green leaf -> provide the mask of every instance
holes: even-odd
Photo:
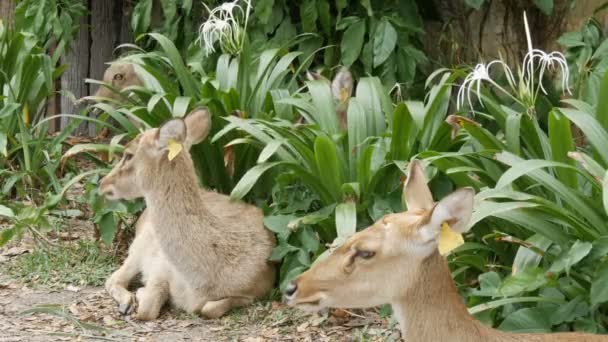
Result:
[[[500,299],[480,304],[470,308],[468,310],[471,315],[477,314],[481,312],[499,307],[505,305],[517,303],[534,302],[547,302],[551,303],[562,304],[563,300],[558,299],[549,297],[516,297],[510,298]]]
[[[274,140],[267,144],[262,151],[261,151],[257,161],[258,165],[259,164],[266,162],[277,150],[280,146],[281,146],[282,142],[281,140]]]
[[[386,61],[395,48],[397,41],[397,32],[389,21],[385,18],[383,18],[378,25],[375,32],[373,39],[373,66],[376,67],[380,65]]]
[[[541,287],[547,283],[547,279],[544,270],[540,268],[530,268],[523,271],[505,278],[498,291],[501,296],[508,297],[515,296],[525,292],[531,292]]]
[[[538,8],[547,16],[551,15],[554,5],[554,1],[552,0],[533,0],[533,1],[537,8]]]
[[[565,270],[568,274],[571,267],[576,264],[589,254],[592,248],[592,244],[589,242],[582,242],[579,240],[577,240],[568,251],[564,251],[551,266],[548,272],[559,273]]]
[[[514,115],[508,115],[506,119],[505,136],[506,141],[509,151],[517,155],[521,155],[521,150],[520,146],[521,138],[520,133],[521,135],[520,127],[522,114],[516,114]]]
[[[608,301],[608,261],[605,261],[598,266],[598,267],[593,278],[590,291],[590,298],[592,307],[596,308],[600,304],[604,303]]]
[[[316,137],[314,144],[314,152],[319,176],[321,181],[335,199],[340,200],[341,196],[342,177],[335,143],[330,138],[324,135]]]
[[[328,219],[333,213],[337,204],[333,204],[329,205],[318,210],[301,217],[297,217],[288,223],[288,227],[293,230],[297,229],[301,225],[305,224],[306,225],[314,225]]]
[[[589,310],[588,305],[582,302],[583,300],[583,296],[579,296],[564,305],[560,305],[551,315],[551,321],[552,325],[557,325],[561,324],[565,322],[571,322],[580,317],[588,314]]]
[[[549,114],[549,136],[552,152],[552,156],[555,161],[570,165],[573,167],[575,166],[575,161],[568,157],[568,153],[576,150],[572,136],[570,121],[565,118],[558,110],[552,110]],[[557,178],[565,184],[574,189],[577,189],[577,176],[574,171],[562,168],[556,168]]]
[[[2,247],[14,237],[17,233],[17,227],[12,227],[14,228],[3,229],[0,233],[0,247]]]
[[[3,205],[0,205],[0,216],[9,217],[7,218],[12,218],[15,216],[13,210]]]
[[[111,245],[114,239],[117,229],[117,223],[114,216],[114,213],[110,212],[103,215],[98,223],[100,235],[103,242],[107,245]]]
[[[526,308],[518,310],[508,315],[498,328],[499,330],[521,333],[534,333],[551,332],[551,311],[554,309],[547,307],[537,307],[533,308]]]
[[[480,288],[479,290],[474,290],[472,294],[476,296],[493,297],[497,295],[499,288],[501,284],[501,279],[497,272],[487,272],[479,275],[478,277]]]
[[[599,94],[604,94],[598,97],[597,108],[595,112],[595,116],[598,121],[601,125],[605,131],[608,131],[608,96],[605,96],[605,94],[608,94],[608,69],[602,77],[600,85]],[[606,45],[608,48],[608,39],[606,39],[602,45]]]
[[[363,46],[365,35],[366,28],[365,21],[359,20],[349,26],[347,30],[344,33],[341,43],[340,47],[341,51],[341,56],[342,64],[348,67],[352,65],[358,58],[361,52]]]
[[[603,179],[602,190],[603,195],[602,196],[604,209],[607,214],[608,214],[608,171],[607,171]]]
[[[304,32],[315,32],[317,31],[316,27],[316,23],[318,16],[316,5],[316,0],[305,0],[299,4],[301,23],[302,21],[302,28]]]
[[[415,132],[417,131],[416,125],[405,103],[401,103],[396,106],[393,116],[393,126],[392,124],[393,131],[391,139],[391,158],[394,160],[407,160],[413,147],[416,136]]]
[[[336,221],[337,237],[343,238],[347,238],[355,234],[356,230],[356,224],[357,220],[356,213],[356,206],[354,202],[350,201],[348,202],[339,204],[336,208]]]
[[[268,22],[272,14],[274,4],[274,0],[259,0],[254,3],[254,10],[256,18],[261,22],[259,23],[266,25]]]
[[[601,158],[604,166],[608,165],[608,149],[605,147],[608,146],[608,134],[607,132],[596,118],[588,113],[573,109],[565,108],[558,109],[571,121],[581,129],[590,143]]]
[[[465,0],[465,4],[468,6],[477,10],[479,10],[485,1],[486,0]]]
[[[230,194],[231,198],[236,199],[242,199],[253,187],[259,178],[268,170],[274,167],[285,163],[286,162],[270,162],[256,165],[247,171],[235,186]]]
[[[540,252],[545,252],[552,244],[551,240],[539,234],[536,234],[525,240],[528,244],[534,246],[534,250],[523,246],[519,247],[514,259],[512,269],[512,273],[515,274],[530,268],[538,267],[543,256]]]
[[[291,232],[291,231],[288,227],[289,222],[297,218],[293,215],[274,215],[272,216],[268,216],[264,217],[263,221],[266,228],[275,233],[284,239],[288,238]]]

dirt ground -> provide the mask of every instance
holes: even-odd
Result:
[[[55,275],[50,286],[36,284],[37,274],[29,274],[20,278],[8,271],[10,263],[30,255],[35,249],[31,240],[26,236],[23,240],[12,242],[0,250],[0,342],[43,341],[242,341],[247,342],[282,341],[399,341],[399,332],[380,316],[378,310],[354,311],[332,310],[323,314],[310,315],[288,307],[276,300],[266,300],[232,312],[221,319],[207,320],[168,307],[157,320],[150,322],[141,322],[119,314],[114,303],[101,287],[67,283]],[[76,234],[75,239],[92,239],[89,228],[84,227],[85,234]],[[61,236],[46,234],[51,241],[61,240]]]

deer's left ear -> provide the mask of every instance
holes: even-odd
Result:
[[[159,148],[163,149],[167,147],[170,141],[181,144],[186,140],[187,134],[187,130],[186,125],[183,120],[179,119],[173,119],[168,121],[159,128],[156,135],[156,143]]]
[[[436,239],[439,234],[442,224],[447,223],[452,230],[461,234],[466,232],[470,229],[469,222],[473,211],[475,191],[471,188],[462,188],[447,196],[437,203],[433,209],[429,221],[422,227],[420,232],[424,242]]]

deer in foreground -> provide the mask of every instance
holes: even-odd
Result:
[[[124,264],[106,281],[106,289],[119,305],[119,311],[124,314],[132,311],[137,303],[135,318],[142,320],[151,320],[158,317],[161,307],[169,300],[177,307],[191,313],[199,313],[208,318],[218,318],[232,308],[248,304],[272,290],[275,278],[275,269],[267,260],[275,244],[274,235],[264,228],[262,211],[252,205],[232,200],[227,196],[200,188],[189,150],[191,146],[200,142],[207,136],[211,124],[209,112],[199,108],[183,119],[172,119],[159,128],[148,129],[126,145],[122,159],[101,182],[100,189],[106,198],[113,200],[144,198],[147,206],[136,226],[136,235]],[[137,290],[135,297],[128,289],[130,281],[141,272],[144,286]]]
[[[288,304],[311,312],[327,307],[364,308],[390,303],[398,321],[405,341],[460,341],[464,342],[489,341],[608,341],[608,336],[574,333],[538,334],[517,334],[503,332],[484,325],[469,314],[454,284],[446,261],[438,250],[444,229],[450,229],[454,234],[467,232],[474,203],[474,192],[470,187],[457,190],[437,203],[434,202],[422,169],[418,161],[412,161],[404,190],[408,211],[386,215],[370,227],[355,234],[326,258],[319,261],[289,284],[285,291],[285,298]]]

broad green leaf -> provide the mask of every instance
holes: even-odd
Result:
[[[364,20],[358,20],[350,25],[346,30],[343,35],[340,47],[341,51],[341,56],[342,64],[346,66],[351,66],[358,58],[361,52],[363,45],[365,36],[366,26]]]
[[[595,274],[593,278],[590,290],[590,295],[591,305],[595,308],[600,304],[604,303],[608,301],[608,261],[604,261],[599,265]]]
[[[580,317],[589,314],[589,308],[587,304],[583,303],[583,296],[579,296],[564,305],[559,306],[551,315],[551,321],[552,325],[557,325],[561,324],[565,322],[571,322]]]
[[[7,218],[12,218],[15,216],[13,210],[3,205],[0,205],[0,216],[9,217]]]
[[[314,151],[316,162],[318,176],[324,185],[335,199],[339,200],[343,194],[341,194],[342,178],[340,164],[337,151],[336,146],[330,138],[324,135],[320,135],[315,139],[314,146]]]
[[[511,275],[504,279],[499,289],[498,293],[503,296],[506,297],[516,296],[522,293],[536,290],[546,284],[548,280],[543,269],[536,267],[538,268],[529,268],[513,275]]]
[[[329,205],[318,210],[301,217],[296,218],[288,223],[288,227],[293,230],[297,229],[300,225],[304,224],[309,225],[314,225],[326,220],[333,214],[336,206],[335,202],[334,204]]]
[[[292,215],[273,215],[264,217],[263,221],[266,228],[275,233],[281,238],[286,239],[290,236],[291,231],[288,227],[289,222],[297,218],[296,216]]]
[[[479,275],[478,277],[480,288],[479,290],[473,290],[472,294],[476,296],[491,297],[495,297],[498,293],[498,289],[500,286],[502,281],[498,273],[491,271],[493,272],[487,272]]]
[[[521,136],[520,126],[521,122],[521,114],[507,116],[506,120],[505,137],[507,146],[509,151],[517,155],[521,155],[521,150],[520,146]]]
[[[336,222],[337,236],[341,238],[347,238],[355,234],[356,230],[356,224],[357,220],[356,213],[356,206],[354,202],[348,200],[348,202],[339,204],[336,208],[335,213],[336,218]]]
[[[110,212],[103,215],[99,222],[98,221],[100,235],[103,242],[107,245],[111,245],[114,239],[117,229],[117,223],[115,219],[114,214]]]
[[[510,185],[518,178],[529,174],[535,170],[543,168],[551,167],[564,168],[574,170],[576,170],[576,168],[570,165],[559,162],[556,162],[548,160],[543,160],[532,159],[528,160],[524,160],[518,163],[513,166],[503,174],[497,183],[495,187],[497,189],[501,189]]]
[[[553,309],[549,307],[537,307],[533,308],[526,308],[518,310],[508,315],[498,327],[499,330],[521,333],[536,333],[551,332],[551,313]]]
[[[274,140],[267,144],[262,151],[261,151],[257,161],[258,165],[259,164],[266,162],[277,150],[280,146],[281,146],[282,142],[281,140]]]
[[[564,114],[567,118],[579,127],[583,132],[592,146],[601,158],[604,166],[608,166],[608,149],[605,148],[608,146],[608,134],[599,121],[590,114],[577,110],[565,108],[559,108],[560,112]]]
[[[514,259],[512,267],[512,275],[530,268],[538,267],[543,256],[541,253],[546,251],[552,244],[551,240],[539,234],[536,234],[525,240],[529,244],[534,247],[534,249],[528,248],[523,246],[519,247]]]
[[[465,0],[465,4],[468,6],[477,10],[479,10],[485,1],[486,0]]]
[[[551,15],[554,5],[554,0],[533,0],[533,1],[537,8],[541,10],[541,12],[547,16]]]
[[[569,250],[563,252],[554,262],[549,269],[549,272],[560,273],[565,270],[567,274],[569,272],[571,267],[576,264],[589,254],[592,248],[592,244],[589,242],[582,242],[578,239],[572,246]]]
[[[0,233],[0,247],[2,247],[9,241],[17,234],[17,229],[18,228],[14,227],[13,228],[3,229]]]
[[[599,92],[603,95],[598,98],[597,107],[595,114],[596,118],[601,125],[605,131],[608,131],[608,96],[605,96],[605,94],[608,94],[608,69],[604,74],[601,80],[600,88]],[[608,39],[601,44],[608,48]]]
[[[398,36],[396,31],[390,22],[384,17],[380,22],[376,28],[375,33],[373,39],[373,66],[376,67],[380,65],[386,61],[395,48],[397,41]]]
[[[558,299],[549,297],[514,297],[510,298],[500,299],[477,305],[468,309],[469,313],[472,315],[488,310],[496,308],[502,306],[510,304],[532,302],[546,302],[559,304],[563,304],[563,300]]]
[[[339,126],[333,99],[329,83],[322,80],[316,80],[314,81],[309,81],[306,83],[311,95],[312,102],[314,105],[314,111],[310,115],[314,116],[315,120],[323,130],[331,135],[339,133]]]
[[[603,191],[602,189],[603,194],[602,196],[604,209],[608,215],[608,171],[607,171],[603,179],[603,185],[602,183]]]
[[[278,162],[269,162],[257,165],[248,170],[234,187],[230,195],[234,199],[242,199],[253,187],[259,178],[268,170],[272,168],[285,163],[280,161]]]
[[[549,136],[551,147],[553,160],[575,167],[575,161],[568,157],[568,153],[576,150],[572,136],[570,121],[565,118],[558,110],[552,110],[549,114]],[[577,189],[577,176],[574,171],[562,168],[556,168],[557,178],[564,183],[573,189]]]
[[[405,103],[401,103],[396,106],[393,116],[393,130],[391,138],[391,158],[394,160],[407,160],[413,147],[416,136],[416,125]]]

